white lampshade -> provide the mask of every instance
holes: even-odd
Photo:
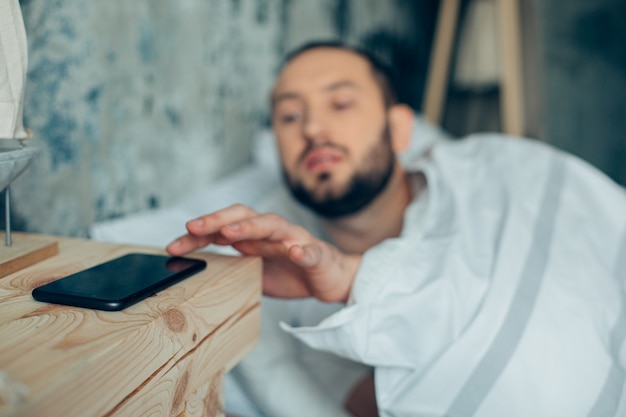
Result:
[[[22,113],[27,69],[28,63],[26,33],[18,0],[0,0],[0,139],[21,139],[29,137],[28,132],[24,129]]]

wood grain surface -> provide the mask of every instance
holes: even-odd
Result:
[[[261,259],[249,257],[230,257],[204,253],[189,255],[208,261],[205,270],[121,312],[107,312],[41,303],[32,299],[31,290],[36,287],[105,261],[131,252],[165,253],[161,250],[76,239],[59,238],[59,255],[0,279],[0,370],[6,372],[12,381],[28,388],[28,394],[19,401],[0,401],[0,416],[98,416],[187,415],[186,406],[192,407],[194,415],[221,415],[220,393],[222,375],[236,364],[252,347],[258,337],[260,313]]]

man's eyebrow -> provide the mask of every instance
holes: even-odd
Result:
[[[271,97],[271,101],[272,107],[276,106],[279,101],[293,99],[301,100],[301,95],[298,94],[293,92],[284,92],[286,93],[281,93],[274,95]]]
[[[328,85],[323,88],[324,91],[332,91],[343,88],[351,88],[357,90],[358,90],[358,86],[351,81],[347,80],[344,80],[340,81],[334,82]]]
[[[350,88],[358,91],[358,86],[351,81],[347,80],[343,80],[341,81],[333,82],[323,87],[321,91],[328,92],[337,90],[343,88]],[[298,93],[294,92],[286,92],[282,93],[279,93],[271,97],[271,104],[274,108],[280,101],[285,100],[294,99],[298,100],[302,100],[302,96]]]

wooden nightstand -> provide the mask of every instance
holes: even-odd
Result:
[[[129,252],[164,253],[161,249],[104,243],[80,239],[57,238],[59,245],[59,254],[0,279],[0,385],[0,416],[133,416],[151,415],[174,416],[209,416],[222,415],[221,391],[223,377],[255,344],[260,330],[261,258],[223,256],[199,252],[189,256],[207,260],[205,270],[121,312],[107,312],[41,303],[32,298],[31,291],[35,287]]]

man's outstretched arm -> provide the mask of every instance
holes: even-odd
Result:
[[[361,261],[361,255],[348,254],[329,244],[314,237],[306,230],[300,226],[292,224],[276,214],[269,213],[261,214],[243,205],[235,205],[190,221],[186,225],[188,233],[169,244],[166,249],[172,255],[181,256],[211,244],[229,245],[246,255],[262,256],[264,260],[263,275],[263,290],[266,295],[284,298],[299,298],[312,296],[324,302],[346,302],[350,293],[351,287]]]

